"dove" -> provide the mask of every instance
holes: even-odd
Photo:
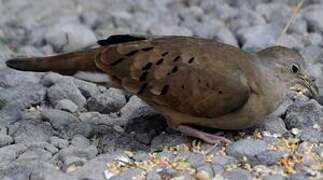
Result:
[[[318,89],[314,79],[305,69],[305,63],[301,55],[293,49],[280,46],[273,46],[254,53],[247,52],[239,48],[213,40],[194,37],[176,36],[150,36],[128,35],[112,35],[106,39],[98,41],[97,47],[59,55],[46,57],[17,58],[6,61],[7,66],[17,70],[43,72],[51,71],[67,75],[83,74],[91,81],[91,74],[99,74],[108,78],[101,78],[100,81],[113,81],[113,86],[127,91],[137,96],[164,116],[169,127],[174,128],[186,135],[198,138],[210,143],[226,142],[227,139],[217,134],[207,133],[196,126],[226,130],[239,130],[254,126],[262,122],[264,118],[276,109],[282,102],[288,93],[294,91],[301,93],[311,98],[316,98],[318,94]],[[98,83],[95,77],[92,81]]]

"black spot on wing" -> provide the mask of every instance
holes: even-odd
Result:
[[[130,52],[126,54],[124,55],[126,56],[132,56],[138,52],[138,50],[134,50]]]
[[[149,72],[147,71],[146,71],[142,73],[139,79],[140,82],[141,80],[141,82],[146,80],[146,78]]]
[[[161,95],[166,95],[169,89],[169,85],[164,85],[166,86],[163,86],[161,93]]]
[[[165,52],[161,55],[163,56],[167,56],[168,54],[168,52]]]
[[[178,57],[175,57],[173,61],[176,62],[180,59],[180,56],[176,56]]]
[[[150,62],[146,64],[142,69],[144,71],[148,70],[152,67],[152,63]]]
[[[159,59],[156,63],[156,65],[159,65],[163,63],[164,59],[163,58]]]
[[[189,59],[188,62],[189,64],[193,63],[193,62],[195,58],[193,57]]]
[[[114,66],[120,63],[124,60],[124,58],[120,58],[109,65]]]
[[[148,84],[149,83],[146,83],[142,84],[138,92],[136,93],[139,95],[143,93]]]

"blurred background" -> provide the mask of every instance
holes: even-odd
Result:
[[[249,51],[255,51],[275,44],[284,26],[300,1],[296,0],[246,0],[242,1],[236,0],[140,0],[136,1],[128,0],[94,0],[90,2],[86,0],[59,0],[55,1],[47,0],[0,0],[0,43],[16,53],[23,55],[35,55],[48,54],[71,51],[86,47],[95,44],[96,40],[105,38],[112,34],[131,33],[162,35],[176,35],[197,36],[217,40],[240,47]],[[282,37],[280,44],[299,50],[304,56],[311,66],[320,60],[322,40],[323,24],[321,18],[323,14],[323,0],[305,0],[303,7],[288,30],[288,34]],[[321,65],[317,65],[311,69],[314,76],[321,77]],[[6,53],[2,52],[3,58]],[[323,85],[320,85],[321,90]]]

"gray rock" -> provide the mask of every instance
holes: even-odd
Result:
[[[322,15],[323,17],[322,7],[323,9],[323,4],[318,4],[320,5],[314,5],[308,6],[303,10],[304,12],[304,17],[307,21],[309,25],[309,28],[313,31],[318,31],[323,32],[323,22],[321,20]]]
[[[292,174],[289,178],[289,180],[301,180],[308,179],[308,176],[306,174],[302,173],[296,173]]]
[[[235,157],[223,155],[224,156],[218,155],[214,157],[212,161],[212,164],[218,164],[224,166],[226,165],[238,163],[238,161]]]
[[[74,113],[75,112],[78,110],[78,106],[75,103],[68,99],[63,99],[59,101],[58,102],[55,107],[55,109],[63,110],[66,111]]]
[[[89,111],[97,111],[101,113],[108,114],[110,113],[119,111],[126,103],[126,100],[124,95],[121,90],[120,90],[112,88],[109,89],[101,94],[101,93],[94,96],[88,99],[86,106]]]
[[[305,41],[305,45],[308,46],[314,46],[318,48],[319,48],[319,47],[322,43],[323,38],[321,34],[320,33],[312,32],[314,33],[309,33],[307,37],[306,37],[304,41]]]
[[[266,118],[265,122],[262,125],[262,127],[263,129],[272,133],[281,134],[281,135],[289,132],[288,131],[286,128],[286,126],[283,120],[279,117],[273,116],[269,116],[271,117]]]
[[[70,146],[67,148],[63,149],[58,153],[58,157],[56,157],[64,163],[64,165],[69,165],[69,163],[74,162],[75,159],[79,160],[81,159],[84,161],[92,159],[97,155],[98,151],[96,147],[97,146],[92,145],[85,148]]]
[[[215,163],[216,164],[212,164],[211,166],[215,176],[218,175],[222,174],[224,171],[224,167],[222,165]]]
[[[34,105],[39,104],[44,100],[45,94],[45,88],[42,86],[38,84],[34,83],[23,83],[19,85],[14,87],[8,88],[0,89],[0,101],[1,101],[7,106],[11,104],[18,108],[22,109]]]
[[[268,150],[266,151],[265,151],[256,155],[256,160],[253,160],[253,163],[257,164],[261,164],[269,166],[276,165],[279,161],[279,159],[289,154],[286,152],[278,151]]]
[[[141,174],[143,171],[142,169],[136,168],[131,168],[118,174],[112,177],[111,180],[120,180],[129,179],[133,179],[137,176]]]
[[[63,76],[59,74],[51,72],[48,73],[48,74],[44,76],[41,82],[44,85],[48,87],[49,87],[60,82],[68,81],[73,83],[80,91],[83,96],[87,98],[88,98],[95,95],[99,90],[98,86],[95,84],[81,80],[73,78],[69,76]]]
[[[183,27],[179,27],[175,25],[163,25],[159,23],[160,24],[157,23],[153,24],[149,27],[149,31],[151,34],[160,35],[177,35],[188,36],[192,36],[193,34],[191,30],[187,28]]]
[[[149,156],[147,152],[141,151],[137,151],[139,152],[136,152],[132,158],[136,161],[144,161],[149,159]]]
[[[264,180],[286,180],[287,178],[283,176],[279,175],[268,175],[270,176],[266,176],[265,175]]]
[[[72,143],[70,144],[76,147],[82,148],[86,148],[86,147],[90,146],[90,141],[88,139],[81,135],[77,135],[73,137],[70,143]]]
[[[279,45],[284,46],[286,47],[295,49],[300,50],[304,48],[304,43],[300,36],[299,35],[293,34],[284,34],[284,35],[280,37],[279,41]]]
[[[161,150],[166,146],[175,146],[181,144],[187,143],[189,141],[179,134],[162,134],[154,138],[153,139],[150,146],[152,150],[152,151],[156,151]]]
[[[107,164],[119,155],[119,153],[115,152],[111,154],[109,153],[103,154],[98,156],[93,159],[88,161],[76,171],[71,172],[72,175],[77,177],[79,179],[89,179],[102,180],[106,180],[106,178],[104,176],[104,171],[108,170],[107,169]]]
[[[13,142],[13,138],[11,136],[3,134],[0,134],[0,148],[7,145],[11,144]]]
[[[73,79],[73,81],[74,83],[81,92],[84,97],[88,98],[94,96],[99,90],[98,86],[95,84],[81,80],[75,79]]]
[[[237,31],[237,35],[239,39],[243,44],[242,48],[249,51],[257,51],[273,45],[276,41],[280,32],[280,28],[278,25],[274,24],[260,24],[262,25],[257,25],[250,27],[242,28]],[[261,37],[263,38],[258,38]]]
[[[251,174],[247,171],[239,168],[235,169],[229,171],[226,171],[223,175],[223,176],[225,179],[236,180],[251,180],[252,178]]]
[[[146,180],[162,180],[160,176],[157,172],[153,171],[149,171],[146,176]]]
[[[122,118],[124,122],[121,123],[123,124],[127,124],[129,120],[136,119],[136,118],[154,115],[157,113],[153,109],[140,99],[139,98],[135,96],[131,96],[131,97],[125,106],[124,105],[120,111],[121,115],[120,121]],[[120,123],[119,123],[117,124],[122,124]]]
[[[268,22],[273,23],[277,23],[283,26],[284,25],[285,25],[287,20],[290,16],[290,14],[292,14],[290,6],[285,3],[281,2],[272,2],[268,3],[262,3],[257,5],[255,9],[256,11],[257,12],[263,16]]]
[[[50,136],[49,142],[56,147],[60,149],[66,148],[69,144],[69,142],[67,140],[59,138],[55,136],[51,137]]]
[[[27,147],[25,145],[19,144],[12,144],[14,145],[10,145],[0,148],[0,157],[1,161],[0,163],[0,167],[2,167],[6,165],[12,161],[16,159],[17,159],[18,156],[27,150]]]
[[[166,158],[170,161],[172,161],[177,157],[175,155],[169,152],[161,151],[163,152],[157,153],[157,157],[160,158]]]
[[[23,152],[25,153],[20,154],[18,160],[17,158],[16,162],[27,161],[28,162],[33,161],[45,161],[43,162],[49,161],[49,160],[52,156],[53,155],[49,152],[41,149],[36,149],[34,150],[30,150]]]
[[[311,143],[316,143],[323,142],[323,132],[321,128],[314,128],[310,127],[308,128],[307,128],[301,131],[300,138],[301,140],[306,141],[313,142]]]
[[[44,110],[41,112],[43,120],[48,122],[52,125],[55,130],[64,131],[66,131],[72,128],[71,126],[72,124],[77,122],[78,121],[77,117],[76,117],[72,114],[64,111],[52,109],[46,109],[48,110]]]
[[[95,44],[96,40],[95,34],[94,34],[92,30],[83,25],[79,24],[64,23],[60,23],[51,28],[46,34],[45,36],[45,40],[54,47],[55,51],[59,52],[60,51],[69,52],[74,51],[91,46],[91,45]]]
[[[267,146],[265,141],[261,140],[247,139],[243,139],[229,145],[227,152],[228,155],[233,156],[237,158],[241,158],[245,155],[248,159],[252,159],[257,155],[265,151]]]
[[[177,158],[184,159],[193,167],[195,168],[200,167],[206,164],[206,162],[204,160],[202,155],[197,153],[189,152],[180,152],[177,157]]]
[[[18,164],[12,164],[14,165],[7,166],[3,168],[0,169],[0,179],[5,180],[22,180],[29,179],[30,177],[31,171],[32,173],[32,168],[30,167]]]
[[[166,168],[168,169],[162,169],[159,173],[162,178],[167,179],[180,179],[180,180],[184,179],[191,180],[193,179],[191,175],[186,172],[181,172],[171,168]]]
[[[312,127],[315,123],[322,127],[323,125],[323,120],[322,116],[323,116],[322,112],[322,107],[317,101],[313,100],[308,100],[310,101],[300,102],[296,102],[288,108],[286,115],[285,122],[287,128],[289,129],[296,128],[303,129],[308,127]]]
[[[52,154],[54,154],[58,152],[58,150],[54,145],[50,144],[47,142],[34,142],[27,144],[28,146],[28,150],[40,150],[38,149],[44,150],[51,153]]]
[[[85,98],[80,91],[72,81],[65,80],[67,81],[60,81],[55,84],[48,89],[47,92],[48,97],[52,105],[55,106],[60,100],[64,99],[68,99],[72,101],[80,108],[86,103],[86,99]]]
[[[66,180],[77,180],[77,178],[58,170],[54,166],[48,165],[45,166],[39,165],[38,168],[34,168],[34,169],[29,177],[29,179],[36,180],[55,180],[59,179]]]
[[[266,21],[263,16],[256,12],[254,10],[247,6],[242,6],[241,5],[239,14],[233,19],[230,20],[230,26],[233,31],[236,32],[240,29],[249,27],[251,26],[265,24],[266,22]]]
[[[6,135],[8,131],[8,128],[0,123],[0,135]]]
[[[54,131],[53,130],[51,125],[45,122],[32,122],[25,120],[24,120],[15,127],[9,127],[10,133],[10,134],[14,139],[15,143],[19,143],[28,144],[35,142],[47,142],[49,138],[49,137],[53,136]]]
[[[299,34],[303,34],[307,33],[308,28],[308,24],[307,21],[306,21],[302,18],[299,18],[295,19],[294,23],[292,23],[288,31],[289,32]]]
[[[205,165],[197,168],[197,172],[202,172],[208,175],[209,178],[214,177],[213,167],[210,167],[209,165]]]
[[[2,69],[0,68],[1,69],[0,74],[0,87],[13,87],[18,86],[23,84],[27,85],[28,83],[37,84],[40,80],[40,75],[39,73],[29,72],[22,72],[7,68]],[[1,45],[0,47],[1,49]],[[0,62],[1,64],[1,60]]]
[[[309,64],[315,64],[319,62],[322,62],[323,54],[322,50],[323,50],[321,47],[315,45],[311,45],[307,47],[302,50],[301,53],[303,57],[308,63]],[[320,74],[315,74],[318,76],[314,76],[317,77],[321,74],[321,70],[319,73]]]

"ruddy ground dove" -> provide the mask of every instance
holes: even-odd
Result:
[[[97,42],[101,47],[49,57],[23,58],[8,60],[7,65],[14,69],[30,71],[51,71],[70,75],[82,72],[86,75],[92,72],[106,74],[110,77],[116,86],[126,90],[137,96],[164,115],[169,126],[177,129],[187,135],[196,137],[210,143],[215,143],[219,141],[225,141],[225,139],[217,135],[204,132],[190,125],[194,125],[222,129],[241,129],[250,127],[262,121],[264,117],[276,109],[290,90],[299,91],[310,97],[315,97],[319,94],[314,79],[304,70],[304,62],[301,56],[294,50],[278,46],[267,48],[256,53],[249,53],[235,47],[215,41],[191,37],[167,36],[162,37],[156,36],[149,37],[126,35],[117,35]]]

